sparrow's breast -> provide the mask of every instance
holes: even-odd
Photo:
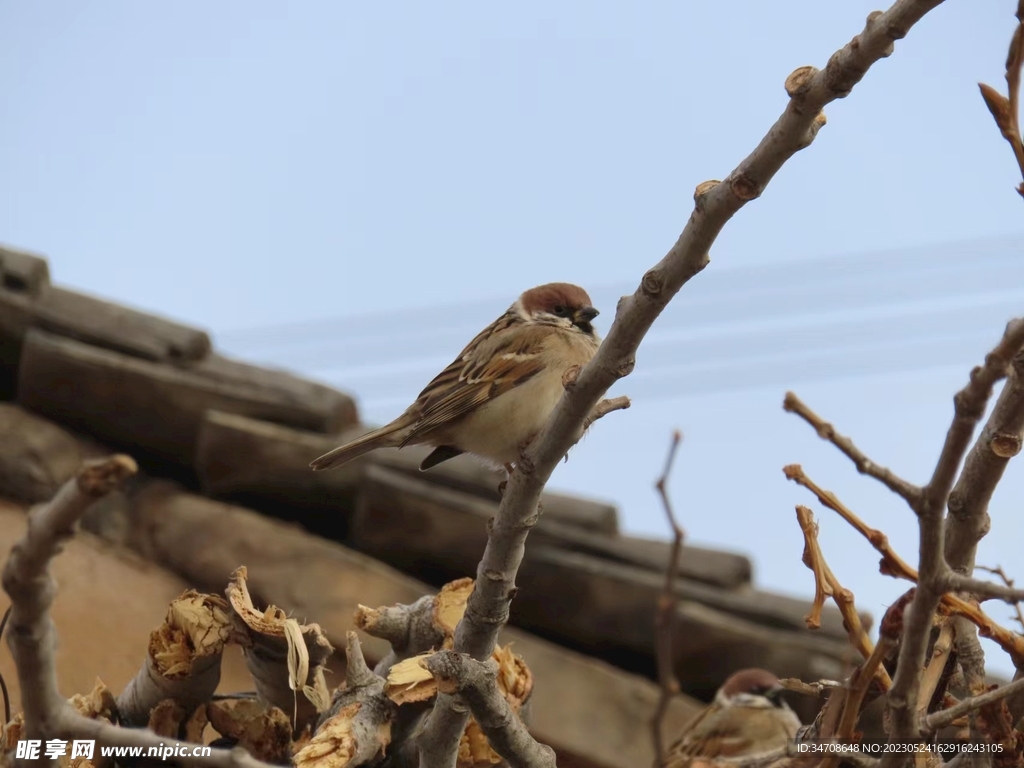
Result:
[[[501,464],[513,463],[519,460],[520,447],[533,438],[543,426],[564,391],[562,380],[563,369],[547,368],[521,385],[508,391],[471,413],[451,430],[453,440],[461,449]]]

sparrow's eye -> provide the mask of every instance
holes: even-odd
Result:
[[[565,317],[569,314],[568,310],[565,306],[561,305],[556,305],[554,308],[554,313],[559,316]]]

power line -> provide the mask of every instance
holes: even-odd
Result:
[[[982,294],[1004,285],[1024,285],[1024,235],[1012,235],[973,241],[825,259],[793,261],[759,266],[710,270],[699,277],[699,291],[695,284],[667,309],[665,319],[670,325],[674,316],[686,321],[719,322],[735,318],[780,317],[797,312],[854,309],[876,306],[898,299],[933,300],[972,292]],[[218,334],[218,341],[235,350],[312,347],[328,343],[336,354],[406,338],[411,341],[461,331],[470,320],[474,325],[491,320],[504,299],[452,303],[431,307],[413,308],[238,330]],[[598,285],[592,292],[602,305],[613,306],[618,296],[636,288],[631,284]]]

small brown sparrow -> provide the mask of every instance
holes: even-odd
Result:
[[[467,452],[504,467],[510,473],[523,448],[539,433],[564,391],[563,377],[571,367],[585,365],[594,355],[600,342],[591,322],[598,314],[585,290],[569,283],[550,283],[526,290],[506,312],[473,339],[454,362],[433,379],[401,417],[319,457],[310,464],[315,471],[338,466],[377,448],[425,444],[435,447],[419,466],[422,471]]]
[[[763,669],[752,668],[738,671],[731,675],[717,692],[714,701],[689,722],[678,739],[666,752],[664,768],[683,768],[701,763],[721,762],[736,765],[766,761],[776,757],[785,759],[787,746],[801,727],[801,721],[780,696],[784,690],[775,675]]]

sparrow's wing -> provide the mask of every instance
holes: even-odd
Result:
[[[452,422],[540,373],[543,367],[537,327],[525,324],[511,309],[472,340],[459,356],[427,385],[409,410],[417,415],[412,429],[402,444],[408,445],[425,434]]]
[[[785,748],[788,740],[794,737],[799,721],[790,711],[783,712],[775,708],[735,707],[720,708],[712,706],[703,712],[688,727],[680,739],[668,750],[666,764],[673,767],[687,765],[694,758],[734,758],[746,755],[761,754]]]

